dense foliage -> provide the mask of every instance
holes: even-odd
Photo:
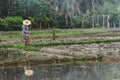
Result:
[[[58,28],[82,28],[101,27],[113,27],[113,25],[119,27],[120,27],[120,22],[119,18],[120,10],[120,1],[118,0],[0,0],[0,30],[20,30],[22,25],[22,21],[25,19],[30,19],[32,22],[32,27],[35,28],[41,28],[39,29],[55,27]]]

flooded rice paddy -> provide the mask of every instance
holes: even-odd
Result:
[[[33,73],[34,74],[30,76],[26,76],[25,73],[25,67],[11,68],[0,68],[0,80],[120,80],[120,64],[106,63],[79,63],[75,64],[77,63],[73,63],[71,64],[49,65],[34,66],[32,67]]]

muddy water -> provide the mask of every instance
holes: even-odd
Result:
[[[81,63],[83,64],[71,64],[59,65],[55,65],[39,66],[35,66],[33,67],[34,73],[32,76],[26,76],[24,73],[24,69],[23,67],[19,68],[1,68],[0,71],[0,80],[120,80],[120,64],[116,64],[104,63],[85,63],[87,64]]]

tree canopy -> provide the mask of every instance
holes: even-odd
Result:
[[[62,28],[83,28],[92,27],[92,26],[95,22],[97,19],[97,15],[111,15],[110,22],[117,22],[116,19],[116,15],[118,17],[120,12],[118,9],[120,5],[120,1],[118,0],[0,0],[0,19],[1,17],[0,23],[2,23],[0,27],[0,29],[3,25],[2,21],[5,21],[3,22],[9,26],[7,27],[13,27],[9,24],[9,21],[6,21],[7,17],[12,17],[16,19],[16,17],[21,17],[20,21],[21,23],[21,19],[28,19],[32,20],[32,24],[34,28],[49,28],[53,27]],[[91,18],[92,18],[94,22],[92,22]],[[119,19],[117,17],[117,19],[118,21]],[[22,23],[21,24],[22,26]]]

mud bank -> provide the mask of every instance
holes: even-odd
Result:
[[[98,54],[104,54],[102,55],[106,54],[115,55],[120,55],[120,42],[107,42],[103,43],[89,43],[81,44],[67,45],[62,45],[56,46],[44,47],[39,50],[42,52],[44,52],[52,54],[64,55],[73,56],[79,56],[84,55],[95,54],[93,55]]]
[[[95,55],[97,56],[93,55],[86,55],[85,57],[85,55],[80,57],[76,57],[68,58],[70,57],[64,58],[59,58],[61,59],[57,58],[53,58],[45,59],[46,58],[38,59],[29,59],[29,61],[25,60],[26,59],[22,60],[18,60],[10,61],[0,62],[0,68],[4,68],[17,67],[21,67],[26,66],[26,63],[27,61],[30,66],[43,65],[57,64],[72,63],[77,63],[77,62],[81,63],[79,62],[83,63],[92,62],[90,63],[99,62],[107,63],[105,62],[109,63],[107,62],[112,63],[120,63],[120,56],[116,56],[106,55]]]

